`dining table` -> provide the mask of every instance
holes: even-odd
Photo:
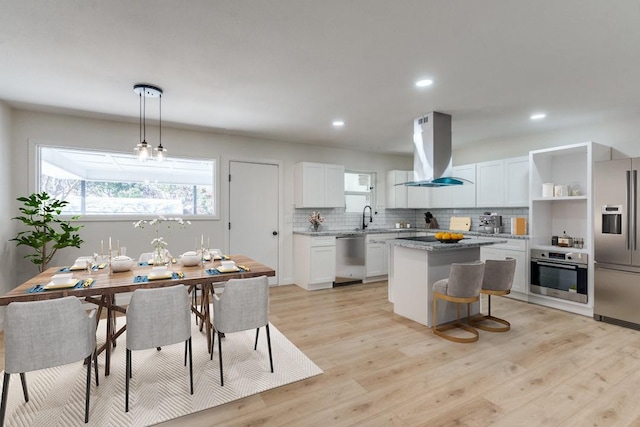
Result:
[[[191,311],[200,319],[200,331],[205,329],[209,350],[212,336],[212,321],[210,304],[214,285],[221,288],[228,279],[238,279],[265,276],[275,276],[275,270],[244,255],[237,254],[222,257],[226,260],[234,261],[236,268],[222,269],[222,260],[203,261],[196,266],[184,266],[177,262],[170,262],[167,266],[167,273],[155,278],[151,275],[153,266],[146,263],[137,263],[130,270],[122,272],[112,272],[107,263],[88,269],[69,271],[69,267],[52,267],[28,280],[0,297],[0,307],[16,302],[38,301],[73,296],[98,306],[97,321],[106,320],[106,331],[105,342],[97,349],[99,354],[105,351],[105,375],[109,375],[111,352],[116,345],[116,340],[126,329],[126,325],[116,328],[116,313],[126,314],[126,308],[115,304],[117,294],[132,292],[138,289],[161,288],[180,284],[186,286],[189,292],[195,292],[196,287],[201,287],[202,291],[200,307],[192,303]],[[73,279],[68,287],[49,286],[53,275],[71,271]],[[106,316],[102,315],[106,310]]]

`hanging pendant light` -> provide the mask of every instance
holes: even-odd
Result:
[[[134,153],[135,152],[139,161],[145,161],[153,158],[153,150],[146,140],[146,98],[148,97],[159,98],[159,143],[156,157],[158,161],[164,161],[166,157],[166,149],[162,146],[161,137],[161,101],[163,90],[158,87],[146,84],[135,84],[133,90],[139,95],[140,111],[140,119],[139,123],[140,129],[140,138],[141,142],[134,147]]]

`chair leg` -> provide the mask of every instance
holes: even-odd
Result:
[[[218,344],[219,356],[220,376],[221,386],[224,386],[223,373],[222,351],[221,339],[221,335],[219,331],[218,334]]]
[[[161,347],[157,347],[157,349],[156,347],[157,351],[161,351]]]
[[[189,361],[190,381],[190,394],[194,395],[193,394],[194,392],[193,385],[193,373],[192,352],[192,339],[190,336],[188,340],[189,356]]]
[[[96,387],[99,386],[99,373],[98,364],[97,353],[97,349],[94,349],[93,355],[94,361],[95,377]]]
[[[86,388],[85,407],[85,423],[88,423],[89,417],[90,395],[91,377],[91,373],[92,355],[90,355],[86,358],[87,370]]]
[[[211,345],[210,350],[210,360],[214,359],[213,358],[214,346],[215,341],[216,331],[213,327],[212,329]]]
[[[129,408],[129,392],[131,373],[131,350],[127,349],[126,352],[126,365],[125,374],[126,378],[125,387],[125,412],[128,412]]]
[[[254,350],[258,349],[257,348],[259,332],[260,328],[257,328],[256,331],[256,337],[254,346]]]
[[[8,393],[10,378],[10,374],[5,372],[4,374],[2,394],[0,408],[0,426],[3,426],[5,417]]]
[[[187,357],[188,343],[189,342],[185,341],[184,359],[184,366],[187,366]]]
[[[194,286],[192,296],[192,304],[196,309],[197,311],[197,286]],[[195,324],[198,325],[198,317],[196,314],[195,319]],[[186,362],[185,360],[185,364],[186,366]]]
[[[510,323],[506,320],[491,315],[491,294],[487,294],[488,298],[488,315],[481,315],[473,319],[471,323],[475,328],[491,332],[506,332],[510,330]],[[481,322],[487,321],[497,323],[504,325],[505,326],[490,326]]]
[[[24,373],[20,373],[20,377],[22,385],[25,402],[28,402],[29,400],[27,384],[26,379],[26,374]]]
[[[274,372],[272,355],[272,351],[271,347],[270,336],[269,324],[267,322],[266,327],[267,339],[269,355],[270,364],[271,372],[272,373]]]
[[[439,327],[436,323],[437,313],[437,298],[434,293],[433,329],[434,334],[450,341],[461,343],[469,343],[477,341],[479,337],[479,334],[477,330],[470,326],[462,323],[460,317],[460,303],[456,302],[457,312],[457,317],[456,321]],[[472,334],[472,337],[461,337],[453,336],[443,332],[456,328],[462,329]],[[467,303],[467,309],[470,310],[470,303]]]

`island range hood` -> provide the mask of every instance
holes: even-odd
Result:
[[[452,170],[452,161],[451,157],[452,151],[451,116],[437,112],[432,112],[414,120],[414,160],[413,181],[403,183],[407,186],[438,187],[471,184],[468,180],[451,176]]]

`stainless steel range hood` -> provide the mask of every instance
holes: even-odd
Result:
[[[407,186],[437,187],[459,185],[472,182],[464,179],[450,176],[452,172],[451,147],[452,143],[451,130],[451,116],[443,113],[433,112],[414,120],[414,161],[413,180],[403,184]]]

